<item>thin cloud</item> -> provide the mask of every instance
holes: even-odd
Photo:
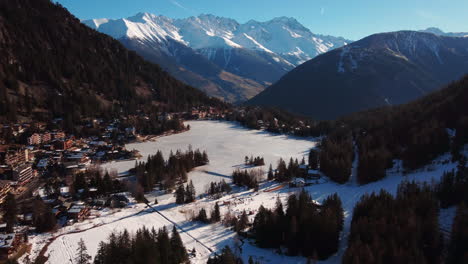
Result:
[[[196,13],[195,10],[193,10],[189,8],[186,7],[176,0],[169,0],[171,3],[177,7],[178,7],[190,13]]]
[[[324,15],[325,13],[325,8],[323,7],[321,7],[320,12],[321,15]]]

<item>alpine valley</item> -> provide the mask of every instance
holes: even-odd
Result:
[[[283,264],[287,263],[354,264],[397,263],[468,264],[468,36],[456,14],[468,7],[466,0],[434,10],[441,0],[426,0],[428,12],[419,12],[418,18],[406,16],[412,1],[342,1],[333,8],[316,6],[318,1],[267,1],[269,6],[250,0],[168,0],[164,1],[66,0],[0,0],[0,264],[244,264]],[[138,10],[155,10],[153,4],[164,5],[163,13],[178,17],[201,10],[243,19],[253,17],[267,22],[236,20],[210,15],[176,19],[145,13],[122,19],[83,19],[97,16],[117,18],[133,14]],[[276,15],[293,15],[321,32],[343,32],[349,37],[363,38],[354,42],[341,38],[314,34],[295,19]],[[400,30],[433,24],[438,16],[459,33],[447,33],[434,27],[418,31]],[[225,12],[210,3],[238,6]],[[404,21],[375,18],[392,13]],[[381,8],[388,3],[396,8]]]

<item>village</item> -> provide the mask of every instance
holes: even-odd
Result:
[[[106,207],[118,208],[125,207],[130,200],[119,191],[126,190],[126,186],[113,184],[119,181],[119,176],[114,172],[107,172],[113,187],[104,193],[96,188],[84,189],[74,189],[76,175],[91,170],[99,170],[99,165],[106,162],[136,160],[141,157],[138,151],[127,150],[124,145],[131,142],[141,142],[154,140],[161,136],[182,132],[189,129],[183,125],[182,120],[199,119],[213,119],[223,117],[220,113],[211,108],[203,108],[184,113],[164,113],[151,117],[144,115],[107,120],[101,119],[83,120],[80,125],[79,136],[64,131],[65,121],[59,118],[49,122],[29,122],[9,124],[0,124],[0,207],[3,207],[10,194],[15,198],[17,227],[7,227],[6,219],[0,220],[0,261],[24,253],[28,234],[34,230],[36,200],[40,199],[54,216],[58,227],[67,226],[91,216],[91,209],[100,209]],[[141,123],[153,121],[162,127],[150,134],[145,127],[141,128]]]

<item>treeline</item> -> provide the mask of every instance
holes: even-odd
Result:
[[[230,185],[223,179],[221,182],[211,182],[209,186],[206,191],[206,194],[216,198],[220,198],[223,193],[230,193],[232,189]]]
[[[308,118],[289,113],[283,110],[266,107],[246,106],[232,112],[225,117],[229,121],[237,121],[243,126],[253,129],[259,129],[263,128],[270,132],[275,133],[289,134],[306,137],[307,136],[320,136],[327,133],[331,128],[330,122],[322,121],[319,122],[311,120]]]
[[[235,255],[232,251],[229,246],[226,246],[222,249],[220,254],[216,254],[208,259],[207,264],[243,264],[243,262],[241,258]],[[249,260],[249,264],[256,264],[259,262],[250,261],[250,258]]]
[[[351,174],[351,170],[354,157],[354,153],[353,138],[351,133],[343,128],[335,131],[321,141],[319,148],[320,148],[319,158],[320,170],[332,180],[339,183],[344,183],[348,181]],[[309,160],[314,160],[315,152],[310,152]]]
[[[439,199],[442,208],[447,208],[451,206],[458,205],[463,203],[468,205],[468,170],[466,166],[466,158],[463,156],[459,161],[456,171],[444,172],[440,182],[436,186],[436,192]]]
[[[413,182],[405,182],[399,185],[396,197],[383,190],[378,194],[364,195],[354,209],[348,247],[343,257],[343,264],[366,263],[442,263],[443,240],[439,230],[438,215],[438,202],[436,196],[429,185],[419,185]]]
[[[336,194],[326,198],[321,205],[316,204],[308,193],[303,190],[298,196],[292,195],[288,198],[286,212],[283,208],[281,201],[277,201],[276,208],[272,210],[266,209],[261,205],[253,223],[252,232],[258,246],[266,248],[276,248],[280,250],[285,247],[287,255],[300,255],[317,260],[318,259],[325,259],[337,252],[339,244],[339,235],[343,228],[344,214],[342,207],[341,201]]]
[[[192,181],[190,181],[189,184],[188,183],[185,189],[183,185],[184,184],[180,184],[175,193],[176,200],[176,204],[181,204],[194,202],[196,198],[196,193],[195,188]]]
[[[86,171],[77,173],[74,177],[73,182],[71,186],[70,193],[75,196],[78,195],[82,199],[90,197],[91,195],[98,196],[106,195],[112,193],[120,192],[126,190],[126,186],[116,178],[111,176],[108,171],[105,172],[103,177],[99,170],[88,170]],[[53,192],[58,195],[60,192],[59,186],[57,185],[53,187]],[[95,188],[97,190],[92,193],[90,191],[91,188]]]
[[[201,208],[196,216],[194,216],[193,220],[195,221],[199,221],[205,223],[215,223],[221,221],[221,216],[219,204],[216,202],[213,209],[211,210],[211,214],[209,218],[208,215],[208,214],[205,208]]]
[[[259,156],[255,157],[251,156],[250,158],[247,156],[245,156],[245,165],[248,166],[261,166],[265,165],[264,158]]]
[[[250,189],[253,189],[258,190],[259,186],[259,182],[264,173],[261,169],[244,170],[236,169],[232,174],[232,182],[236,185],[240,186],[244,186]]]
[[[300,165],[305,165],[305,161],[303,158],[300,164],[297,159],[293,160],[291,157],[288,163],[288,164],[281,158],[279,159],[277,167],[275,171],[273,171],[271,166],[270,166],[268,174],[268,179],[271,179],[272,176],[274,180],[281,182],[286,182],[291,180],[295,177],[305,177],[306,175],[306,171],[300,169]]]
[[[448,254],[447,258],[446,263],[451,264],[468,263],[468,209],[465,204],[461,204],[457,209],[456,215],[453,224],[451,234],[451,238],[448,250]]]
[[[379,180],[386,176],[386,170],[392,166],[393,160],[402,160],[404,169],[410,171],[424,166],[440,155],[449,151],[453,154],[451,158],[455,161],[461,157],[460,152],[462,146],[468,143],[468,109],[466,105],[468,98],[468,75],[457,82],[452,83],[445,88],[416,101],[405,105],[381,108],[353,114],[338,121],[332,122],[333,132],[321,143],[321,151],[325,157],[320,159],[321,170],[338,182],[345,182],[351,169],[353,153],[352,141],[354,140],[358,150],[359,159],[358,168],[358,182],[364,184]],[[336,137],[333,133],[341,133],[335,131],[346,131],[350,135]],[[323,160],[330,164],[322,164]]]
[[[149,230],[144,227],[138,230],[134,235],[130,235],[127,229],[119,233],[113,232],[109,237],[107,242],[100,242],[98,250],[94,260],[94,264],[144,263],[166,263],[171,264],[188,263],[189,259],[188,255],[179,234],[174,225],[172,232],[171,237],[165,227],[157,231],[153,229]]]
[[[156,112],[149,115],[145,118],[137,116],[130,117],[122,122],[122,127],[134,127],[137,133],[143,135],[159,135],[171,130],[177,132],[184,131],[186,128],[183,123],[179,118],[174,118],[170,120],[160,120],[159,116],[157,112]]]
[[[187,181],[187,173],[196,167],[205,165],[209,163],[208,154],[204,151],[202,152],[198,149],[194,151],[189,145],[189,149],[185,152],[177,150],[175,154],[171,151],[168,160],[166,161],[161,151],[157,151],[157,153],[148,157],[146,162],[141,162],[136,164],[133,170],[136,176],[138,183],[143,187],[144,191],[149,191],[153,189],[156,184],[160,184],[162,189],[170,189],[175,187],[177,183],[182,183]]]

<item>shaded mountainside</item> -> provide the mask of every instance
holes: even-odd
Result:
[[[296,66],[322,53],[350,42],[342,38],[314,34],[294,19],[284,17],[265,22],[250,21],[244,24],[239,24],[236,20],[210,15],[203,15],[181,19],[174,19],[147,13],[139,13],[134,16],[120,19],[98,19],[81,21],[92,28],[109,35],[120,41],[126,46],[149,60],[157,63],[177,78],[214,96],[219,97],[231,102],[240,102],[249,99],[263,90]]]
[[[265,84],[249,78],[249,76],[235,74],[229,71],[225,70],[217,64],[199,53],[177,41],[170,39],[165,40],[161,43],[145,40],[125,37],[118,39],[125,47],[136,52],[146,59],[159,65],[177,79],[192,86],[200,89],[209,95],[224,99],[229,102],[240,102],[251,98],[265,89],[268,84]],[[274,81],[287,72],[283,71]]]
[[[428,164],[436,157],[450,151],[454,161],[461,158],[460,152],[463,146],[468,143],[468,108],[466,104],[468,100],[468,75],[459,81],[451,83],[447,87],[408,104],[398,106],[386,107],[353,114],[335,122],[335,129],[322,144],[321,159],[321,168],[330,168],[329,172],[337,182],[346,182],[349,178],[354,151],[352,145],[354,140],[358,149],[358,181],[363,184],[381,179],[386,176],[386,170],[394,166],[394,160],[401,160],[402,167],[408,171],[414,170]]]
[[[280,107],[292,112],[303,114],[316,119],[332,119],[355,112],[386,105],[395,105],[405,103],[428,94],[449,82],[460,78],[468,72],[468,38],[461,38],[438,36],[428,33],[404,31],[372,35],[346,46],[321,55],[303,64],[287,74],[279,81],[249,101],[249,105],[264,105]]]
[[[64,8],[47,0],[0,1],[0,88],[1,114],[13,119],[16,114],[26,117],[40,117],[49,118],[53,116],[73,115],[77,119],[83,116],[108,115],[112,113],[133,113],[139,110],[148,111],[177,111],[186,110],[194,106],[202,105],[225,106],[219,101],[208,97],[200,91],[184,84],[170,76],[157,65],[147,62],[135,53],[127,50],[122,44],[108,36],[97,32],[82,24]]]

